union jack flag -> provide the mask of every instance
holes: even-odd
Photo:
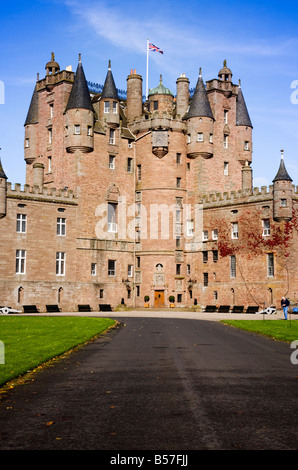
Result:
[[[149,42],[149,50],[154,51],[156,51],[162,54],[163,54],[163,51],[161,49]]]

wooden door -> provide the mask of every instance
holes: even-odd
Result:
[[[164,291],[155,291],[154,306],[154,307],[159,308],[165,307],[164,306]]]

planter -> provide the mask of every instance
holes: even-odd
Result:
[[[174,308],[175,306],[175,304],[174,303],[170,303],[170,308]]]
[[[144,306],[145,308],[149,308],[149,303],[145,303]]]

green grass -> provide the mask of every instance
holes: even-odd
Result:
[[[223,320],[222,323],[255,333],[267,336],[280,341],[291,342],[294,340],[298,340],[298,320],[286,320],[231,320]]]
[[[115,324],[114,320],[107,318],[73,317],[34,317],[0,316],[0,339],[4,344],[4,364],[0,363],[0,386],[13,379],[64,353],[77,346],[85,343],[106,330]]]

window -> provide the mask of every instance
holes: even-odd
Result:
[[[176,275],[180,275],[181,273],[181,264],[176,264]]]
[[[263,219],[262,222],[263,227],[263,231],[262,235],[265,236],[269,236],[270,234],[270,219]]]
[[[244,150],[249,150],[249,141],[245,141],[244,144]]]
[[[176,209],[176,222],[179,223],[180,223],[182,219],[181,220],[181,216],[182,212],[181,209]]]
[[[107,101],[105,101],[104,104],[104,113],[109,113],[110,111],[110,103]]]
[[[17,214],[17,232],[20,233],[26,233],[26,232],[27,214]]]
[[[189,133],[187,136],[187,143],[190,143],[191,141],[191,136]]]
[[[224,110],[224,124],[227,124],[228,122],[228,110]]]
[[[29,138],[26,138],[25,141],[25,147],[28,148],[29,146]]]
[[[103,299],[104,295],[104,289],[100,289],[99,294],[99,298],[102,299]]]
[[[26,262],[26,251],[24,250],[16,250],[16,274],[25,274]]]
[[[190,164],[188,161],[187,166],[187,171],[190,171]]]
[[[190,264],[187,264],[187,275],[190,275],[191,271],[191,269]]]
[[[177,178],[176,179],[176,187],[179,188],[181,187],[181,178],[179,177]]]
[[[127,299],[131,299],[131,289],[127,289]]]
[[[92,136],[92,126],[87,126],[87,134],[88,136]]]
[[[267,276],[270,277],[274,277],[274,254],[272,253],[268,253],[267,256]]]
[[[153,104],[153,110],[158,110],[158,101],[154,101]]]
[[[203,258],[203,263],[207,263],[208,261],[208,251],[204,251],[202,252]]]
[[[56,255],[56,275],[65,275],[65,253],[63,252],[57,252]]]
[[[194,224],[193,220],[187,220],[187,236],[193,236],[194,232]]]
[[[113,101],[113,113],[116,114],[117,112],[117,102]]]
[[[114,171],[115,167],[115,156],[111,155],[109,155],[109,169],[113,169]]]
[[[141,169],[141,165],[137,165],[137,180],[140,181],[141,181],[142,174]]]
[[[239,223],[236,222],[232,223],[232,234],[231,232],[232,239],[238,239],[238,224]]]
[[[116,261],[114,260],[108,260],[108,276],[113,277],[116,275]]]
[[[214,134],[210,133],[209,138],[209,142],[212,143],[213,143],[213,135]]]
[[[116,233],[117,231],[117,204],[115,203],[108,203],[108,232],[112,233]]]
[[[203,273],[203,286],[206,286],[204,287],[208,286],[208,273]]]
[[[212,238],[213,240],[217,240],[218,238],[218,230],[216,229],[215,228],[212,232]]]
[[[114,129],[110,129],[110,133],[109,142],[112,146],[113,145],[115,144],[115,131]]]
[[[203,140],[203,132],[202,134],[201,132],[197,134],[197,141],[199,142],[203,142],[204,138]]]
[[[94,276],[96,275],[97,271],[97,264],[95,263],[91,263],[91,275]]]
[[[127,161],[127,172],[132,173],[133,161],[133,159],[132,158],[128,158]]]
[[[224,162],[224,175],[228,175],[229,173],[229,164],[228,162]]]
[[[80,135],[81,131],[80,130],[80,125],[74,125],[74,134],[76,135]]]
[[[128,265],[128,277],[133,277],[133,265]]]
[[[202,239],[203,241],[207,241],[208,239],[208,231],[206,230],[205,229],[202,233]]]
[[[189,289],[189,298],[192,299],[193,297],[192,289]]]
[[[140,268],[141,262],[141,260],[139,256],[137,256],[136,259],[136,265],[139,269]]]
[[[48,131],[48,140],[49,144],[52,144],[52,131],[51,127]]]
[[[176,155],[176,162],[177,164],[181,164],[181,155],[182,154],[178,153]]]
[[[177,295],[177,303],[182,303],[182,294],[180,293],[178,294]]]
[[[213,262],[217,262],[218,260],[218,250],[214,250],[212,251],[213,257]]]
[[[219,292],[215,291],[214,290],[213,295],[214,300],[218,300],[218,293]]]
[[[136,287],[136,296],[139,297],[140,297],[140,287],[138,284]]]
[[[48,173],[51,173],[52,165],[52,158],[50,155],[48,158]]]
[[[230,276],[231,278],[235,278],[236,276],[236,259],[235,255],[231,255],[230,258]]]
[[[133,146],[133,141],[132,140],[128,140],[128,148],[132,148]]]
[[[287,200],[285,199],[281,199],[281,207],[287,207]]]
[[[66,219],[64,218],[59,218],[61,217],[57,218],[57,235],[60,236],[65,236],[66,234]]]
[[[50,118],[53,118],[54,112],[54,108],[53,104],[50,104]]]
[[[226,150],[228,147],[228,135],[226,134],[224,134],[223,145],[223,146]]]
[[[181,237],[180,236],[176,236],[176,248],[180,248],[181,246]]]

